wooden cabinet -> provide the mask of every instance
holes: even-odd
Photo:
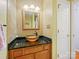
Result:
[[[35,53],[39,51],[42,51],[43,49],[43,45],[40,45],[31,47],[23,48],[23,54],[25,55],[26,54]]]
[[[43,44],[45,45],[40,45],[29,47],[21,48],[10,50],[9,51],[8,56],[9,54],[8,58],[9,57],[8,59],[51,59],[51,44]]]
[[[47,50],[43,51],[42,51],[35,54],[35,58],[38,59],[49,59],[49,51]]]
[[[34,55],[32,54],[28,54],[30,55],[25,55],[16,57],[13,59],[34,59]]]
[[[75,59],[79,59],[79,52],[76,52],[76,56]]]
[[[15,49],[17,50],[13,50],[13,57],[22,56],[23,54],[22,50],[23,52],[23,49]]]

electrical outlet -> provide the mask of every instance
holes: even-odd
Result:
[[[46,28],[49,29],[50,29],[50,25],[46,25]]]

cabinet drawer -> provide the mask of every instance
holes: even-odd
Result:
[[[8,59],[12,59],[13,55],[13,53],[14,52],[10,51],[8,53]]]
[[[23,50],[24,53],[22,54],[28,54],[37,52],[43,50],[43,45],[40,45],[36,46],[25,48]]]
[[[28,55],[25,55],[14,58],[16,59],[34,59],[34,55],[32,54]]]
[[[49,50],[46,50],[39,52],[35,54],[35,59],[50,59]]]
[[[44,49],[50,49],[50,44],[45,44],[44,47]]]
[[[23,49],[17,49],[13,50],[13,56],[15,57],[23,55]]]

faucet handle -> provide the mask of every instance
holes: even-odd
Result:
[[[34,34],[37,36],[38,36],[38,32],[36,30]]]

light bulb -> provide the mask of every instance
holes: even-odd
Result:
[[[38,7],[36,7],[35,10],[38,11],[41,9]]]
[[[28,5],[24,5],[23,8],[23,9],[27,10],[28,9]]]
[[[33,5],[31,5],[30,8],[33,9],[36,7]]]

